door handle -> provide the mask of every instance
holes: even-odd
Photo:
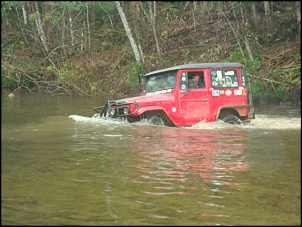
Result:
[[[208,102],[208,99],[203,99],[202,102]]]

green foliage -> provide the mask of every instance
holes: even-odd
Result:
[[[138,75],[140,74],[144,74],[145,72],[143,65],[139,63],[135,62],[133,62],[131,67],[131,71],[126,81],[126,85],[132,87],[136,87],[138,84]]]
[[[79,11],[85,7],[87,6],[86,2],[78,1],[54,1],[56,2],[51,2],[51,4],[53,3],[58,7],[66,7],[71,10],[74,11]]]
[[[11,11],[13,11],[14,7],[16,7],[21,3],[18,1],[1,1],[1,17],[2,19],[7,16],[8,16]]]
[[[148,2],[142,2],[144,9],[132,1],[123,3],[123,7],[135,40],[139,42],[144,53],[145,60],[144,64],[133,63],[126,81],[127,86],[136,86],[138,81],[138,74],[193,60],[186,57],[192,54],[192,45],[200,43],[193,52],[205,53],[217,44],[225,44],[226,52],[235,45],[229,38],[233,35],[230,26],[224,26],[226,17],[231,23],[235,23],[239,41],[243,42],[243,37],[247,37],[254,57],[252,61],[245,49],[243,54],[238,48],[229,53],[229,57],[225,60],[225,53],[212,51],[215,58],[209,55],[207,59],[242,63],[249,74],[253,75],[250,79],[252,89],[260,98],[269,97],[279,98],[283,94],[288,92],[289,88],[301,86],[301,67],[292,63],[297,59],[301,60],[300,49],[293,60],[292,52],[287,51],[285,58],[275,64],[261,63],[258,57],[269,43],[282,45],[285,40],[291,40],[295,42],[298,35],[298,23],[296,23],[296,14],[297,2],[274,2],[274,11],[279,10],[278,16],[268,23],[261,7],[257,11],[259,18],[258,25],[254,27],[252,7],[253,2],[188,2],[180,1],[156,2],[156,31],[161,50],[164,57],[161,58],[155,54],[155,45],[152,30],[144,12],[149,13]],[[58,82],[76,86],[88,92],[96,89],[95,81],[100,79],[99,71],[104,75],[114,75],[113,71],[120,67],[122,72],[129,72],[128,64],[133,58],[133,51],[113,1],[38,1],[42,21],[48,21],[43,26],[50,52],[46,56],[42,49],[35,21],[36,15],[34,2],[10,1],[2,1],[1,5],[2,25],[2,56],[6,61],[12,60],[12,66],[22,69],[18,72],[9,72],[2,74],[2,83],[6,86],[20,86],[19,82],[26,83],[26,75],[21,75],[20,72],[31,72],[35,71],[34,75],[28,75],[33,78],[32,82],[44,79],[56,78]],[[105,82],[98,85],[100,90],[112,82],[102,78]],[[28,25],[24,24],[22,5],[26,11]],[[72,28],[69,21],[72,17]],[[213,30],[214,23],[217,30]],[[206,23],[210,19],[212,23]],[[61,26],[64,22],[66,26]]]
[[[168,1],[166,2],[167,8],[170,7],[175,9],[179,9],[178,10],[182,8],[186,3],[187,2],[181,1]]]
[[[12,79],[3,68],[1,65],[1,87],[7,88],[10,89],[15,88],[16,84],[15,80]]]
[[[259,80],[255,80],[254,82],[253,80],[253,84],[251,81],[251,88],[253,92],[253,93],[257,93],[258,94],[262,92],[263,90],[264,92],[264,86],[263,82],[262,82]]]
[[[45,20],[48,21],[49,21],[54,24],[58,24],[60,20],[61,16],[60,12],[59,12],[55,10],[54,10],[49,13],[45,15]]]
[[[294,24],[296,25],[293,25],[288,28],[287,29],[286,34],[287,32],[287,36],[292,38],[297,36],[299,31],[299,29],[298,25]]]
[[[94,42],[99,45],[100,50],[104,51],[108,51],[113,49],[117,46],[121,46],[124,52],[132,52],[132,51],[127,45],[123,46],[121,45],[125,44],[125,38],[121,38],[120,35],[120,33],[111,29],[105,29],[107,30],[105,35],[103,34],[95,34],[92,39],[93,41]]]
[[[29,78],[18,71],[9,70],[5,70],[1,65],[1,87],[9,89],[14,89],[21,85],[26,87],[30,87],[32,84],[32,82]]]
[[[66,85],[78,87],[86,93],[89,93],[95,90],[96,90],[96,84],[93,80],[93,76],[91,75],[87,69],[87,67],[76,63],[69,64],[65,62],[61,65],[60,69],[61,73],[58,78],[59,82],[62,83]],[[48,66],[47,68],[48,70],[52,70],[52,66]]]
[[[297,67],[283,68],[275,69],[271,69],[266,75],[259,71],[260,72],[254,71],[254,77],[250,79],[251,88],[255,101],[260,101],[260,102],[264,101],[268,103],[274,100],[276,105],[281,102],[286,102],[292,99],[291,94],[292,96],[292,89],[301,87],[301,67],[299,66]]]
[[[159,58],[157,64],[157,69],[160,69],[166,67],[165,63],[165,59],[163,58]]]
[[[300,82],[300,67],[283,69],[270,69],[266,76],[259,68],[261,63],[258,59],[252,60],[249,58],[242,59],[241,51],[237,49],[229,54],[231,55],[227,59],[227,61],[232,62],[238,62],[242,63],[245,67],[247,72],[254,77],[249,78],[250,85],[249,85],[253,94],[253,98],[255,102],[261,102],[265,101],[267,104],[273,100],[277,103],[282,102],[288,93],[289,85]],[[298,59],[301,55],[297,55]]]
[[[235,49],[235,50],[229,53],[229,57],[225,60],[228,62],[240,62],[242,59],[242,54],[240,50],[241,49]]]
[[[50,65],[49,67],[48,65],[46,69],[49,71],[53,71],[53,66]]]
[[[281,102],[286,101],[285,99],[288,88],[286,85],[282,84],[277,85],[272,82],[270,83],[264,83],[260,81],[253,81],[251,84],[251,88],[252,90],[254,103],[260,103],[264,102],[268,104],[278,104]]]
[[[253,60],[250,59],[250,57],[244,58],[243,59],[242,54],[240,50],[241,49],[237,49],[232,52],[230,52],[229,57],[225,60],[228,62],[238,62],[244,65],[247,71],[251,73],[251,71],[252,73],[254,68],[258,68],[259,67],[261,62],[256,58]],[[249,55],[246,53],[244,53],[244,55]]]
[[[109,14],[109,15],[113,13],[116,9],[116,7],[113,1],[98,1],[94,3],[95,8],[100,11],[106,11],[104,12]]]

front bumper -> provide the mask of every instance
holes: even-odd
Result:
[[[139,107],[138,103],[134,102],[129,102],[114,100],[110,101],[109,97],[108,95],[106,104],[102,106],[96,107],[93,108],[96,113],[94,116],[97,117],[97,116],[106,118],[107,117],[114,118],[112,119],[117,118],[125,119],[129,116],[131,116],[138,112],[139,108]]]

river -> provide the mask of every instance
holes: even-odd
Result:
[[[144,123],[131,124],[92,118],[93,107],[102,105],[105,99],[82,97],[54,96],[21,92],[16,94],[14,98],[8,98],[8,92],[2,90],[1,131],[1,219],[2,225],[108,225],[112,226],[129,225],[189,225],[194,226],[211,225],[297,225],[301,226],[301,107],[285,106],[263,106],[255,107],[256,118],[248,125],[230,125],[220,122],[197,124],[191,127],[181,128],[148,125]]]

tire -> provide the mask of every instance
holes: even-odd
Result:
[[[165,125],[164,121],[160,116],[156,115],[153,115],[147,119],[147,121],[149,124],[156,125]]]
[[[241,120],[235,115],[233,115],[229,114],[229,115],[222,116],[220,119],[226,123],[239,125],[241,124]]]

